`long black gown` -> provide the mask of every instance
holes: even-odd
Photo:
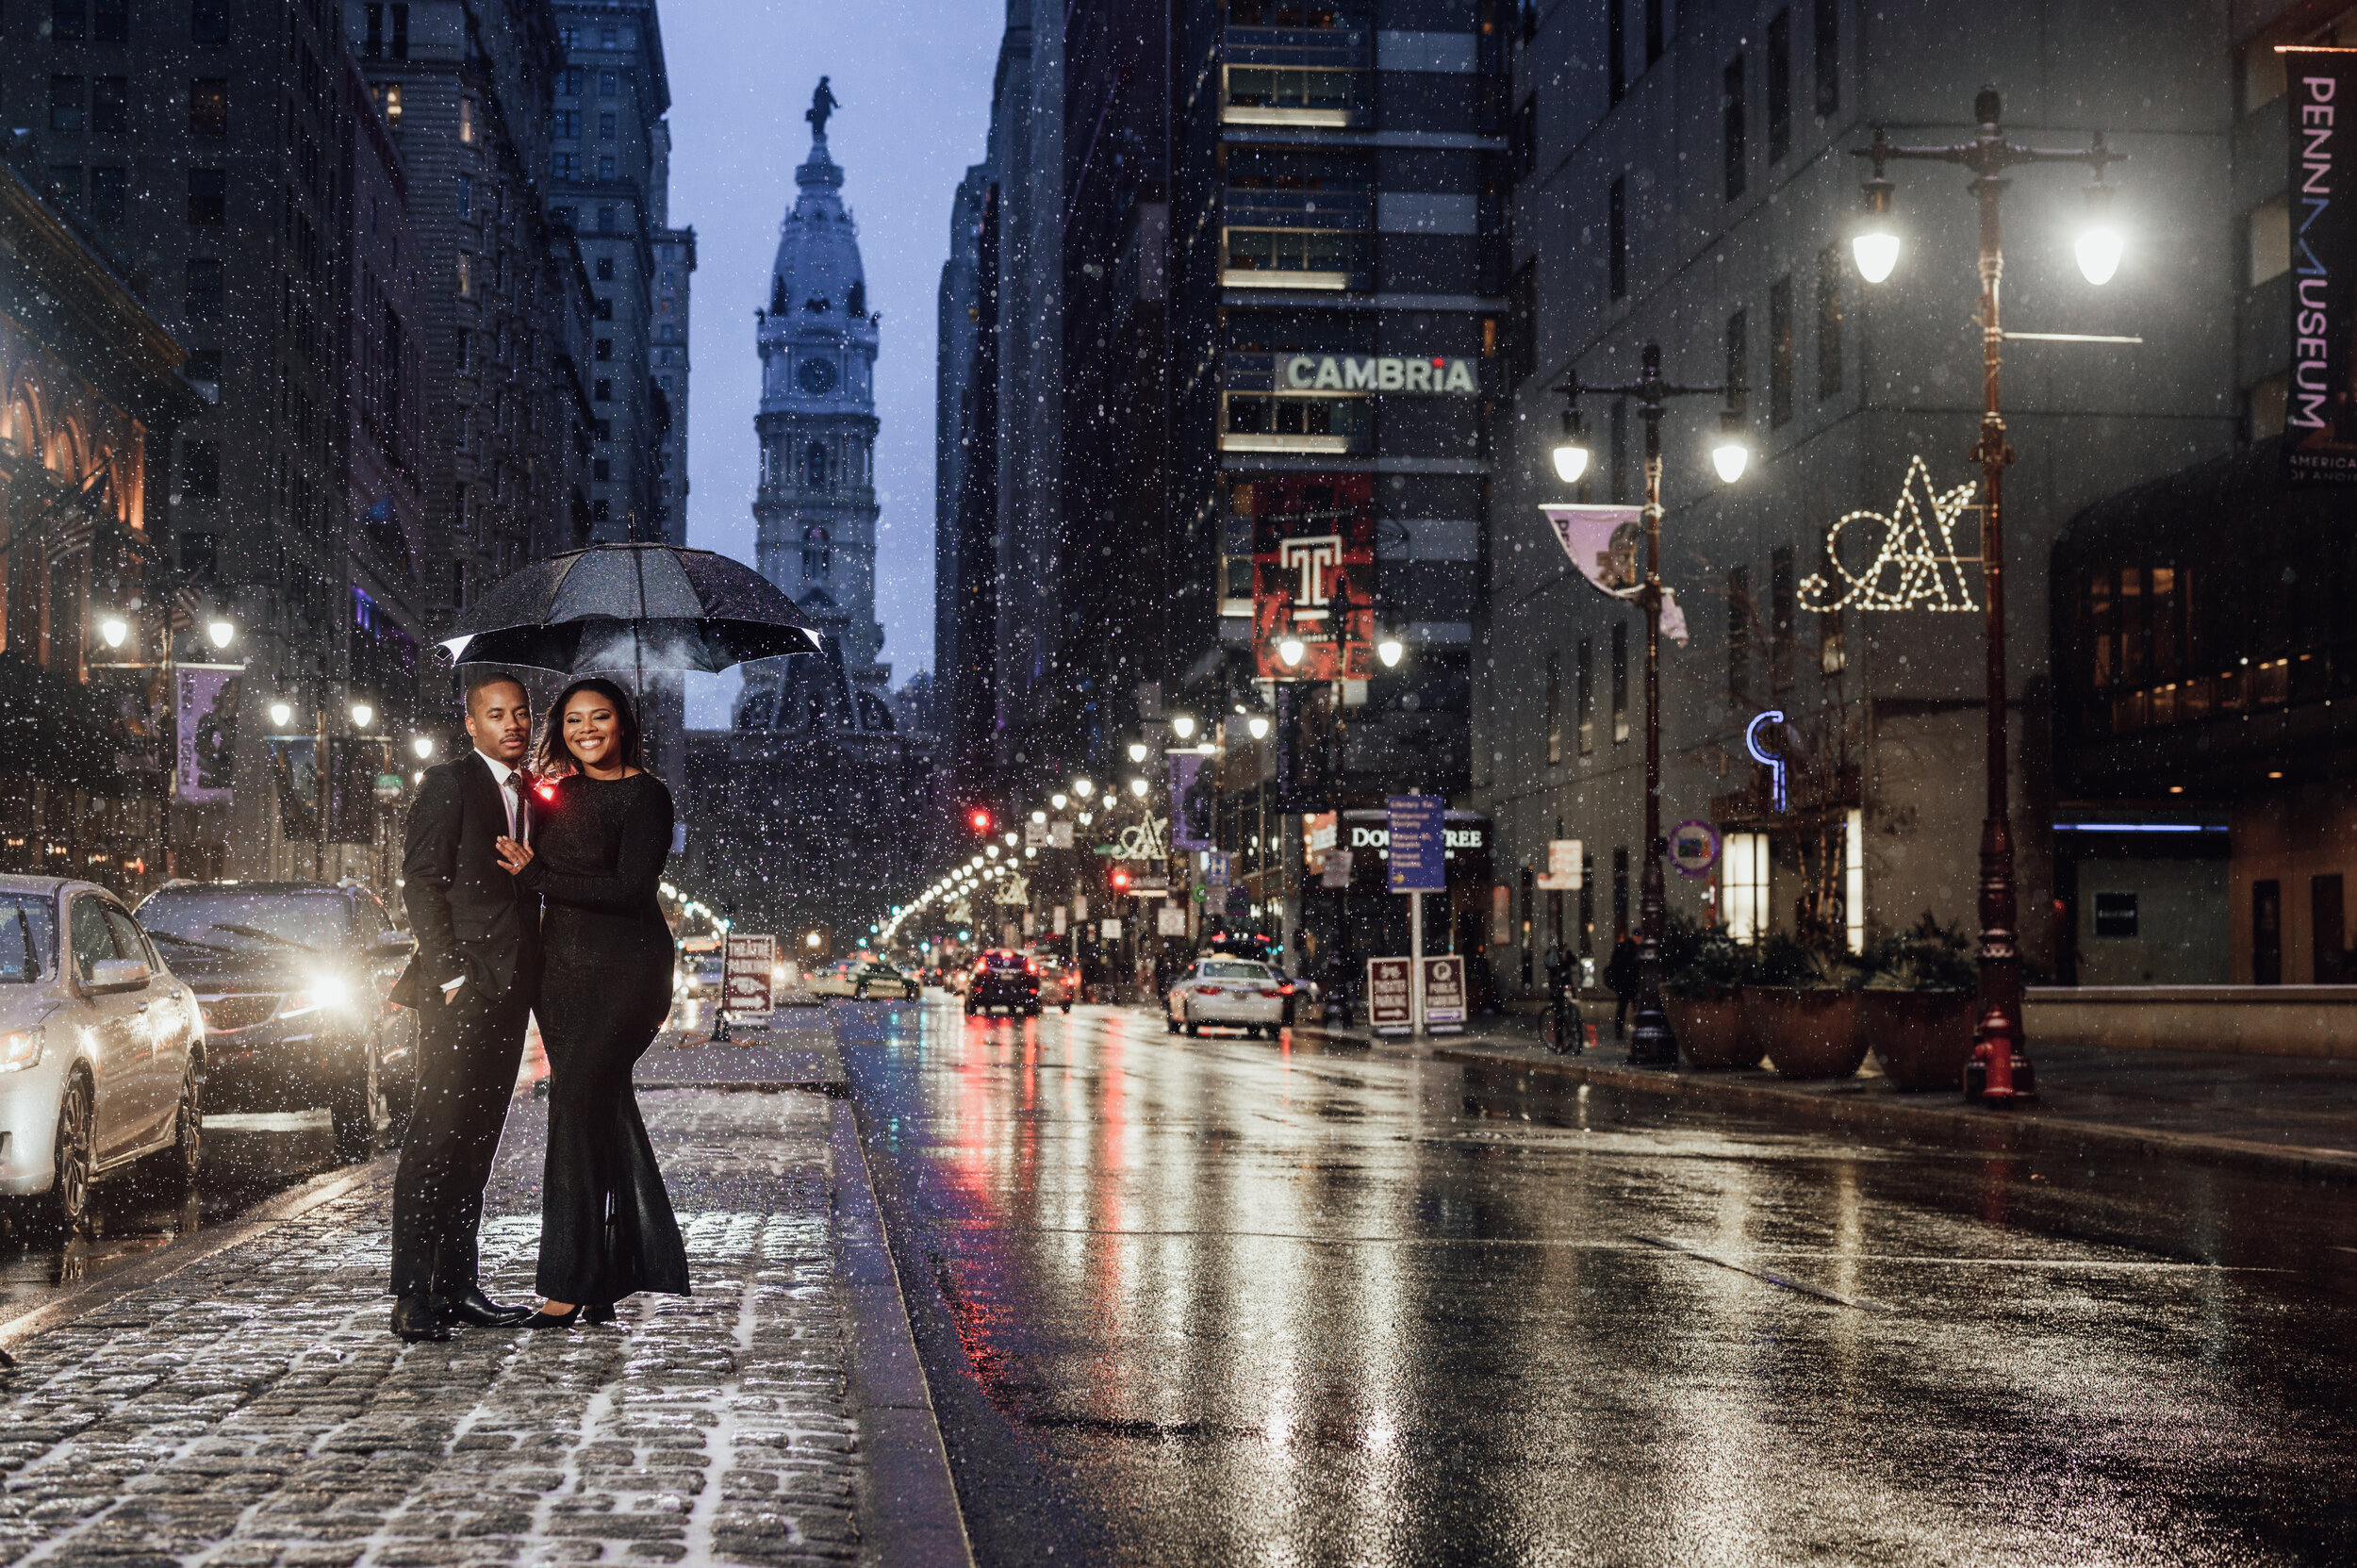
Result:
[[[551,1067],[550,1121],[536,1285],[543,1296],[567,1303],[609,1303],[640,1290],[686,1295],[689,1285],[684,1244],[632,1090],[632,1067],[651,1045],[670,1008],[675,949],[656,895],[673,833],[673,804],[667,785],[649,772],[619,780],[566,777],[546,805],[536,807],[535,857],[518,880],[543,898],[543,973],[535,1005]]]

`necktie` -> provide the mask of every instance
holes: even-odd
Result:
[[[523,801],[520,772],[510,772],[503,784],[503,796],[509,836],[523,843],[522,824]]]

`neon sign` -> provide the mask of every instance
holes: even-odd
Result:
[[[1755,716],[1745,731],[1745,743],[1747,751],[1754,760],[1770,769],[1772,810],[1780,814],[1787,810],[1787,764],[1784,758],[1763,750],[1760,733],[1770,725],[1781,725],[1786,718],[1782,710],[1766,710]]]

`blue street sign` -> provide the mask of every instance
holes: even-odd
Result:
[[[1393,796],[1388,798],[1389,828],[1388,888],[1393,893],[1445,892],[1447,884],[1445,860],[1444,799],[1435,796]]]

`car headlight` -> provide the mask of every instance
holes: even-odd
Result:
[[[0,1072],[13,1072],[33,1066],[41,1060],[43,1047],[42,1032],[38,1029],[12,1032],[0,1035]]]
[[[280,1016],[294,1015],[321,1009],[345,1009],[352,1004],[352,991],[349,983],[343,977],[332,974],[320,974],[312,977],[305,987],[287,994],[280,1011]]]

